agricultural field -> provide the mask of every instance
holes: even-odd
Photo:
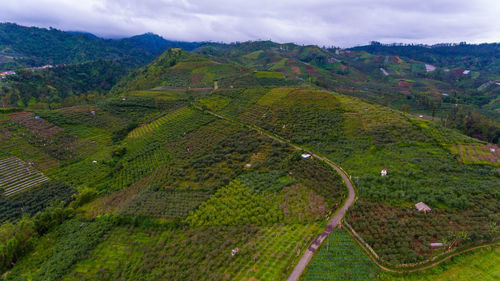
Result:
[[[274,91],[267,92],[250,102],[236,99],[218,112],[232,116],[247,124],[253,124],[295,143],[322,153],[337,162],[350,173],[363,201],[358,201],[347,219],[384,260],[395,264],[421,261],[434,253],[426,243],[448,239],[462,231],[467,232],[468,236],[460,245],[491,239],[489,225],[500,222],[493,214],[498,213],[500,206],[496,203],[495,196],[500,174],[491,166],[469,166],[459,162],[447,149],[458,143],[474,145],[480,142],[431,122],[422,120],[393,110],[337,94],[320,91],[291,88],[277,99]],[[417,202],[423,201],[434,209],[432,215],[441,218],[441,222],[436,224],[437,218],[427,222],[417,215],[405,221],[395,219],[403,212],[409,212]],[[317,189],[317,193],[328,199],[329,194],[333,194],[332,203],[340,196]],[[412,233],[413,226],[417,229],[422,226],[426,231],[416,238]],[[365,204],[379,210],[366,216]],[[381,168],[388,168],[388,177],[380,177]],[[244,105],[245,110],[240,110],[239,102]],[[372,233],[383,229],[379,234]]]
[[[467,145],[459,144],[451,147],[450,149],[452,153],[456,154],[463,163],[468,164],[489,164],[497,166],[500,166],[500,147],[491,144],[485,145]]]
[[[189,110],[187,107],[183,107],[159,118],[150,123],[148,123],[142,126],[140,126],[129,133],[129,137],[133,138],[137,138],[142,136],[156,129],[165,123],[185,113]]]
[[[209,194],[206,192],[194,192],[170,190],[151,187],[142,190],[123,209],[119,210],[120,213],[126,216],[138,216],[151,217],[165,219],[169,219],[182,218],[186,216],[193,210],[209,198]]]
[[[16,113],[12,113],[8,116],[15,122],[27,128],[35,134],[45,138],[50,138],[62,132],[62,129],[31,113],[25,112],[20,112]]]
[[[477,250],[473,252],[457,256],[433,268],[418,272],[401,275],[401,274],[380,273],[380,280],[409,281],[431,280],[442,281],[456,281],[477,280],[492,281],[500,279],[500,265],[498,261],[500,258],[500,247],[493,247]]]
[[[315,254],[300,280],[309,280],[313,281],[318,280],[377,280],[379,273],[379,269],[370,259],[366,254],[349,235],[344,229],[336,229],[330,235]]]
[[[28,190],[14,194],[5,198],[0,196],[0,222],[10,221],[14,222],[22,218],[23,215],[34,215],[44,210],[56,201],[67,203],[73,200],[73,196],[77,191],[70,186],[54,181],[50,181],[41,184]]]
[[[10,196],[41,184],[44,182],[49,181],[49,178],[44,175],[19,159],[12,157],[8,157],[10,158],[0,159],[0,190],[3,196]]]
[[[393,55],[383,55],[287,44],[261,43],[234,43],[243,50],[219,44],[208,44],[194,53],[172,48],[143,68],[136,70],[106,93],[90,94],[45,106],[38,104],[28,107],[26,112],[10,111],[0,114],[0,187],[6,196],[0,199],[0,280],[286,280],[307,247],[325,228],[328,221],[348,194],[341,176],[325,162],[301,156],[306,150],[329,159],[347,172],[355,186],[357,199],[344,218],[377,253],[383,263],[394,265],[418,263],[443,252],[445,248],[462,248],[499,237],[500,209],[498,187],[500,176],[497,148],[441,125],[454,120],[449,119],[432,122],[394,109],[326,90],[333,87],[342,92],[409,109],[428,102],[425,112],[443,91],[453,91],[448,83],[439,83],[427,72],[421,62]],[[335,229],[315,254],[301,280],[390,280],[394,278],[455,279],[449,272],[461,264],[461,256],[431,271],[415,275],[395,276],[380,272],[344,229]],[[496,279],[497,250],[482,251],[484,266],[473,263],[464,255],[464,276]],[[425,202],[432,210],[424,214],[414,209],[417,202]],[[436,112],[458,100],[461,91],[444,105],[435,103]],[[433,242],[443,242],[444,248],[430,248]],[[386,77],[379,71],[382,66],[391,74]],[[280,138],[270,139],[261,129]],[[465,78],[456,83],[469,84]]]
[[[318,230],[318,226],[313,224],[307,225],[298,224],[296,225],[278,225],[261,228],[250,226],[226,227],[210,227],[169,230],[155,230],[127,227],[116,228],[109,234],[107,239],[100,244],[90,253],[88,257],[73,266],[62,280],[95,280],[96,278],[110,280],[119,278],[132,279],[144,278],[154,280],[246,280],[253,278],[260,280],[279,280],[286,279],[294,260],[301,253]],[[231,257],[231,250],[237,248],[241,249],[237,255]],[[117,262],[125,258],[126,262]]]

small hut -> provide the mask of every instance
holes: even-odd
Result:
[[[424,203],[422,202],[418,202],[420,203],[415,204],[416,209],[419,211],[426,213],[431,211],[431,208]]]
[[[232,250],[231,253],[232,256],[234,256],[241,250],[238,248],[236,248]]]
[[[384,167],[381,171],[381,176],[386,176],[387,174],[387,169],[385,168]]]
[[[304,159],[308,159],[312,157],[312,155],[307,153],[305,153],[300,156]]]
[[[437,243],[430,243],[430,247],[434,249],[437,248],[443,247],[444,246],[443,243],[435,242]]]

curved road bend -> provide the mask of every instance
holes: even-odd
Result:
[[[334,230],[337,225],[339,225],[347,210],[352,204],[355,198],[355,192],[351,182],[345,172],[327,159],[325,159],[315,154],[310,154],[314,157],[320,160],[324,161],[333,168],[340,174],[344,181],[348,189],[349,193],[348,197],[344,204],[338,211],[330,220],[324,231],[316,238],[306,250],[302,257],[286,281],[295,281],[299,279],[308,264],[312,258],[315,252],[330,233]]]
[[[338,172],[341,176],[347,187],[349,192],[348,197],[344,204],[330,220],[325,229],[309,246],[288,278],[287,281],[294,281],[298,280],[313,256],[315,252],[330,233],[334,230],[337,225],[339,225],[347,210],[352,204],[355,198],[355,192],[351,182],[345,172],[330,161],[316,154],[308,152],[314,157],[322,161],[324,161]],[[280,139],[256,126],[245,125],[256,130],[263,134],[280,142],[285,142],[281,139]],[[208,110],[204,110],[200,107],[194,104],[193,105],[197,108],[210,114],[226,120],[234,122],[232,119]],[[297,149],[307,151],[303,148],[292,144],[286,141],[286,143]]]

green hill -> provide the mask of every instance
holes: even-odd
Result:
[[[87,33],[66,32],[51,28],[49,29],[33,27],[26,27],[11,23],[0,23],[0,70],[6,70],[26,67],[39,66],[46,64],[70,64],[86,62],[101,59],[112,59],[133,57],[144,63],[149,61],[169,48],[174,47],[192,49],[198,44],[169,41],[151,33],[118,40],[103,39]]]
[[[379,70],[370,72],[371,67],[385,58],[365,52],[343,53],[311,46],[256,42],[237,45],[208,45],[193,52],[171,48],[150,63],[127,75],[106,95],[52,108],[31,106],[22,111],[13,109],[0,112],[0,189],[22,186],[22,190],[0,198],[0,272],[4,280],[286,280],[303,254],[347,196],[347,189],[340,175],[327,163],[303,154],[307,150],[329,159],[347,172],[355,186],[357,199],[344,218],[380,257],[385,264],[416,263],[440,254],[443,249],[429,247],[431,242],[440,242],[455,250],[498,238],[499,212],[500,148],[443,126],[440,121],[427,120],[380,104],[344,94],[343,86],[362,77],[355,86],[360,88],[363,81],[387,82]],[[378,272],[359,248],[349,253],[348,248],[357,247],[346,232],[335,232],[314,258],[307,279],[316,279],[315,272],[339,272],[372,278],[378,277]],[[392,57],[400,66],[401,76],[411,72],[413,60]],[[14,158],[19,167],[27,165],[24,174],[7,172]],[[346,257],[331,263],[324,260],[329,253],[345,253]],[[63,70],[53,77],[51,84],[65,86]],[[426,213],[416,211],[415,204],[419,202],[427,204],[432,210]],[[362,266],[358,267],[327,268],[344,261]],[[322,89],[319,85],[341,89],[343,93]],[[395,75],[395,68],[386,67],[390,74]],[[387,169],[387,176],[381,176],[381,169]],[[44,183],[35,182],[43,175]],[[41,95],[40,100],[51,96]]]

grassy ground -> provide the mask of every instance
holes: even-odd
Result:
[[[478,280],[487,281],[500,280],[500,247],[496,247],[494,248],[482,249],[473,251],[473,252],[455,257],[431,269],[420,272],[412,273],[403,275],[399,275],[386,273],[381,274],[380,280],[395,280],[408,281],[419,280],[452,281]]]

